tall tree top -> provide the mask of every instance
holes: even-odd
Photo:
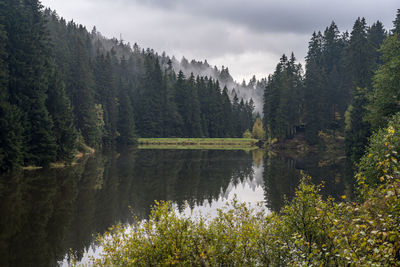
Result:
[[[397,12],[396,18],[393,22],[393,24],[394,28],[391,30],[393,34],[396,33],[399,35],[400,35],[400,9],[398,9]]]
[[[379,48],[386,36],[386,32],[382,23],[378,20],[378,21],[372,24],[368,31],[368,37],[369,41],[373,44],[376,49]]]

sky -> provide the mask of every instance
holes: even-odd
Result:
[[[365,17],[369,26],[378,19],[390,30],[400,4],[399,0],[300,0],[135,0],[42,0],[43,5],[57,11],[60,16],[86,26],[89,31],[95,26],[105,37],[122,39],[126,42],[136,43],[143,48],[151,48],[160,53],[164,51],[169,55],[181,59],[184,55],[187,59],[206,60],[212,65],[228,67],[231,74],[236,81],[249,80],[254,74],[259,78],[266,77],[273,72],[281,56],[293,52],[298,60],[302,63],[307,52],[308,43],[313,31],[322,31],[334,20],[340,31],[351,31],[354,21],[359,17]]]

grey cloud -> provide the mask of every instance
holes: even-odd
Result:
[[[188,59],[207,60],[211,64],[228,66],[235,79],[241,81],[244,77],[248,80],[254,73],[259,77],[264,77],[273,72],[275,66],[283,52],[288,54],[293,51],[299,60],[303,61],[311,35],[314,30],[323,30],[334,19],[341,31],[350,30],[357,16],[366,16],[368,24],[378,19],[382,21],[387,28],[391,28],[398,4],[398,0],[387,0],[383,1],[373,0],[341,0],[335,1],[311,0],[167,0],[43,0],[43,4],[57,10],[60,15],[86,25],[89,29],[94,25],[107,37],[119,37],[121,33],[125,41],[138,44],[145,48],[149,47],[158,52],[164,51],[179,58],[184,56]]]
[[[144,5],[148,5],[157,8],[163,8],[170,11],[185,12],[189,12],[196,16],[200,16],[210,18],[216,20],[224,20],[234,24],[242,25],[248,29],[260,32],[268,32],[309,33],[315,30],[321,30],[333,20],[334,20],[346,30],[351,28],[353,22],[359,16],[363,16],[370,20],[383,20],[387,27],[391,27],[391,20],[400,4],[396,0],[376,1],[354,0],[341,0],[335,1],[313,0],[284,0],[280,1],[262,0],[194,0],[190,1],[186,0],[134,0],[134,2]]]

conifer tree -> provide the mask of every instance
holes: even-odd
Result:
[[[67,90],[70,95],[74,109],[75,124],[77,129],[82,135],[85,141],[89,146],[96,147],[101,147],[102,143],[102,129],[99,128],[98,118],[96,113],[95,93],[94,89],[95,85],[92,70],[90,67],[88,52],[85,46],[85,41],[76,32],[72,38],[72,58],[70,62],[70,71],[67,83]],[[84,31],[84,29],[80,27],[80,31]],[[69,27],[73,27],[71,24]]]
[[[400,9],[397,9],[397,12],[395,20],[393,22],[394,26],[392,30],[391,29],[392,34],[395,34],[396,33],[399,37],[400,33]]]
[[[371,122],[373,129],[377,129],[386,125],[388,121],[396,112],[400,111],[400,92],[399,88],[400,82],[400,34],[395,33],[386,39],[380,50],[382,54],[383,65],[380,66],[374,77],[373,91],[372,94],[373,95],[372,102],[369,106],[369,113],[367,117],[369,122]]]
[[[371,44],[376,52],[375,55],[375,62],[378,66],[382,64],[381,58],[382,54],[378,51],[379,49],[386,37],[386,32],[384,28],[382,22],[378,21],[371,25],[371,26],[368,30],[368,39]]]
[[[223,137],[229,137],[234,136],[233,129],[233,121],[234,119],[232,115],[232,105],[229,98],[228,94],[228,90],[226,86],[225,86],[222,92],[222,105],[223,115],[222,113],[223,121]]]
[[[322,67],[323,62],[322,51],[322,36],[320,32],[316,33],[314,31],[309,46],[309,50],[306,59],[306,69],[305,82],[304,103],[305,109],[304,120],[306,127],[305,138],[309,144],[316,144],[318,141],[318,133],[326,122],[324,121],[323,110],[325,109],[323,100],[324,96],[321,92],[325,92],[323,87],[325,78],[325,73]]]
[[[351,91],[353,92],[353,97],[347,113],[346,129],[345,136],[346,152],[353,162],[357,162],[363,154],[365,146],[367,145],[371,131],[369,123],[366,119],[367,111],[365,107],[369,103],[366,95],[371,92],[372,75],[377,66],[375,61],[377,52],[368,37],[366,22],[364,18],[358,18],[355,23],[352,30],[346,55],[348,62],[347,69],[353,83]]]
[[[203,136],[201,124],[200,111],[200,103],[199,103],[197,87],[195,83],[195,79],[193,74],[193,72],[187,81],[187,89],[189,94],[188,95],[189,99],[187,99],[189,103],[187,113],[191,114],[190,115],[188,124],[188,136],[191,137],[201,137]]]
[[[72,162],[76,148],[77,134],[74,124],[73,111],[69,100],[67,97],[64,89],[65,87],[58,73],[55,70],[50,78],[48,91],[47,108],[54,124],[53,130],[56,144],[57,145],[56,160],[65,161],[69,163]]]
[[[7,65],[8,54],[6,48],[7,38],[7,34],[4,28],[4,16],[3,12],[7,9],[2,1],[0,4],[0,76],[0,153],[0,171],[16,170],[23,163],[22,144],[22,128],[20,122],[20,110],[14,105],[10,104],[8,88],[8,63]]]
[[[133,107],[132,109],[130,98],[128,94],[126,85],[120,80],[119,87],[119,108],[117,129],[119,134],[117,138],[118,144],[123,145],[132,145],[136,144],[135,124],[133,114]]]
[[[101,55],[98,50],[98,55],[96,56],[94,69],[95,87],[96,91],[95,93],[96,103],[100,103],[102,105],[104,112],[104,124],[103,145],[111,147],[115,144],[117,136],[116,137],[117,129],[118,113],[116,100],[117,98],[117,94],[114,81],[113,73],[113,69],[110,52],[105,55],[107,56]]]
[[[44,23],[41,11],[41,4],[37,1],[32,1],[18,2],[10,1],[6,3],[8,15],[5,18],[5,29],[8,35],[7,49],[9,53],[8,60],[10,101],[21,109],[22,113],[23,141],[25,164],[46,165],[55,159],[56,149],[55,141],[52,130],[52,122],[45,105],[47,88],[48,74],[50,70],[49,58],[50,52],[45,32]]]

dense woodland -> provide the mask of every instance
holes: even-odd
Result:
[[[368,27],[364,18],[358,18],[354,24],[352,31],[341,33],[334,22],[323,32],[314,32],[309,43],[309,50],[306,58],[305,75],[300,64],[296,64],[294,54],[289,57],[283,55],[273,74],[269,76],[264,93],[264,124],[269,140],[284,140],[292,137],[301,129],[308,144],[314,145],[319,143],[319,135],[323,133],[339,138],[344,136],[346,153],[353,162],[357,162],[363,154],[369,138],[372,133],[381,127],[386,126],[388,119],[400,110],[400,60],[400,10],[398,10],[393,29],[388,34],[379,20]]]
[[[227,67],[220,70],[211,68],[207,63],[182,60],[183,69],[202,68],[211,74],[208,76],[185,75],[182,71],[176,73],[172,66],[175,61],[164,54],[160,56],[151,49],[140,49],[138,45],[125,44],[122,40],[104,38],[95,28],[89,33],[83,25],[66,21],[50,10],[43,10],[38,1],[0,1],[0,83],[1,87],[0,104],[0,170],[10,170],[29,165],[46,166],[55,161],[71,161],[77,148],[84,149],[87,145],[96,149],[135,144],[136,137],[241,137],[244,131],[251,128],[255,119],[253,115],[255,106],[252,98],[248,101],[238,98],[235,92],[221,87],[218,80],[211,77],[219,77],[226,83],[232,80]]]
[[[400,11],[395,19],[393,29],[388,33],[379,20],[368,27],[364,18],[357,19],[351,32],[341,33],[334,22],[323,32],[314,32],[310,41],[305,70],[297,63],[293,54],[289,57],[283,55],[273,74],[259,81],[254,77],[247,83],[237,84],[230,75],[228,68],[214,69],[206,62],[183,59],[179,62],[164,53],[160,55],[150,49],[141,49],[137,44],[131,45],[120,40],[104,38],[95,28],[89,32],[85,27],[74,22],[67,22],[49,9],[44,10],[39,1],[0,1],[0,130],[0,170],[5,171],[29,165],[46,166],[55,161],[71,162],[77,150],[85,150],[88,146],[98,150],[135,144],[137,137],[240,137],[251,132],[256,118],[255,102],[249,96],[258,96],[264,87],[263,122],[267,139],[271,142],[289,139],[302,131],[309,146],[319,144],[321,133],[344,139],[347,156],[355,163],[359,160],[371,134],[386,124],[389,117],[399,110],[399,57]]]

